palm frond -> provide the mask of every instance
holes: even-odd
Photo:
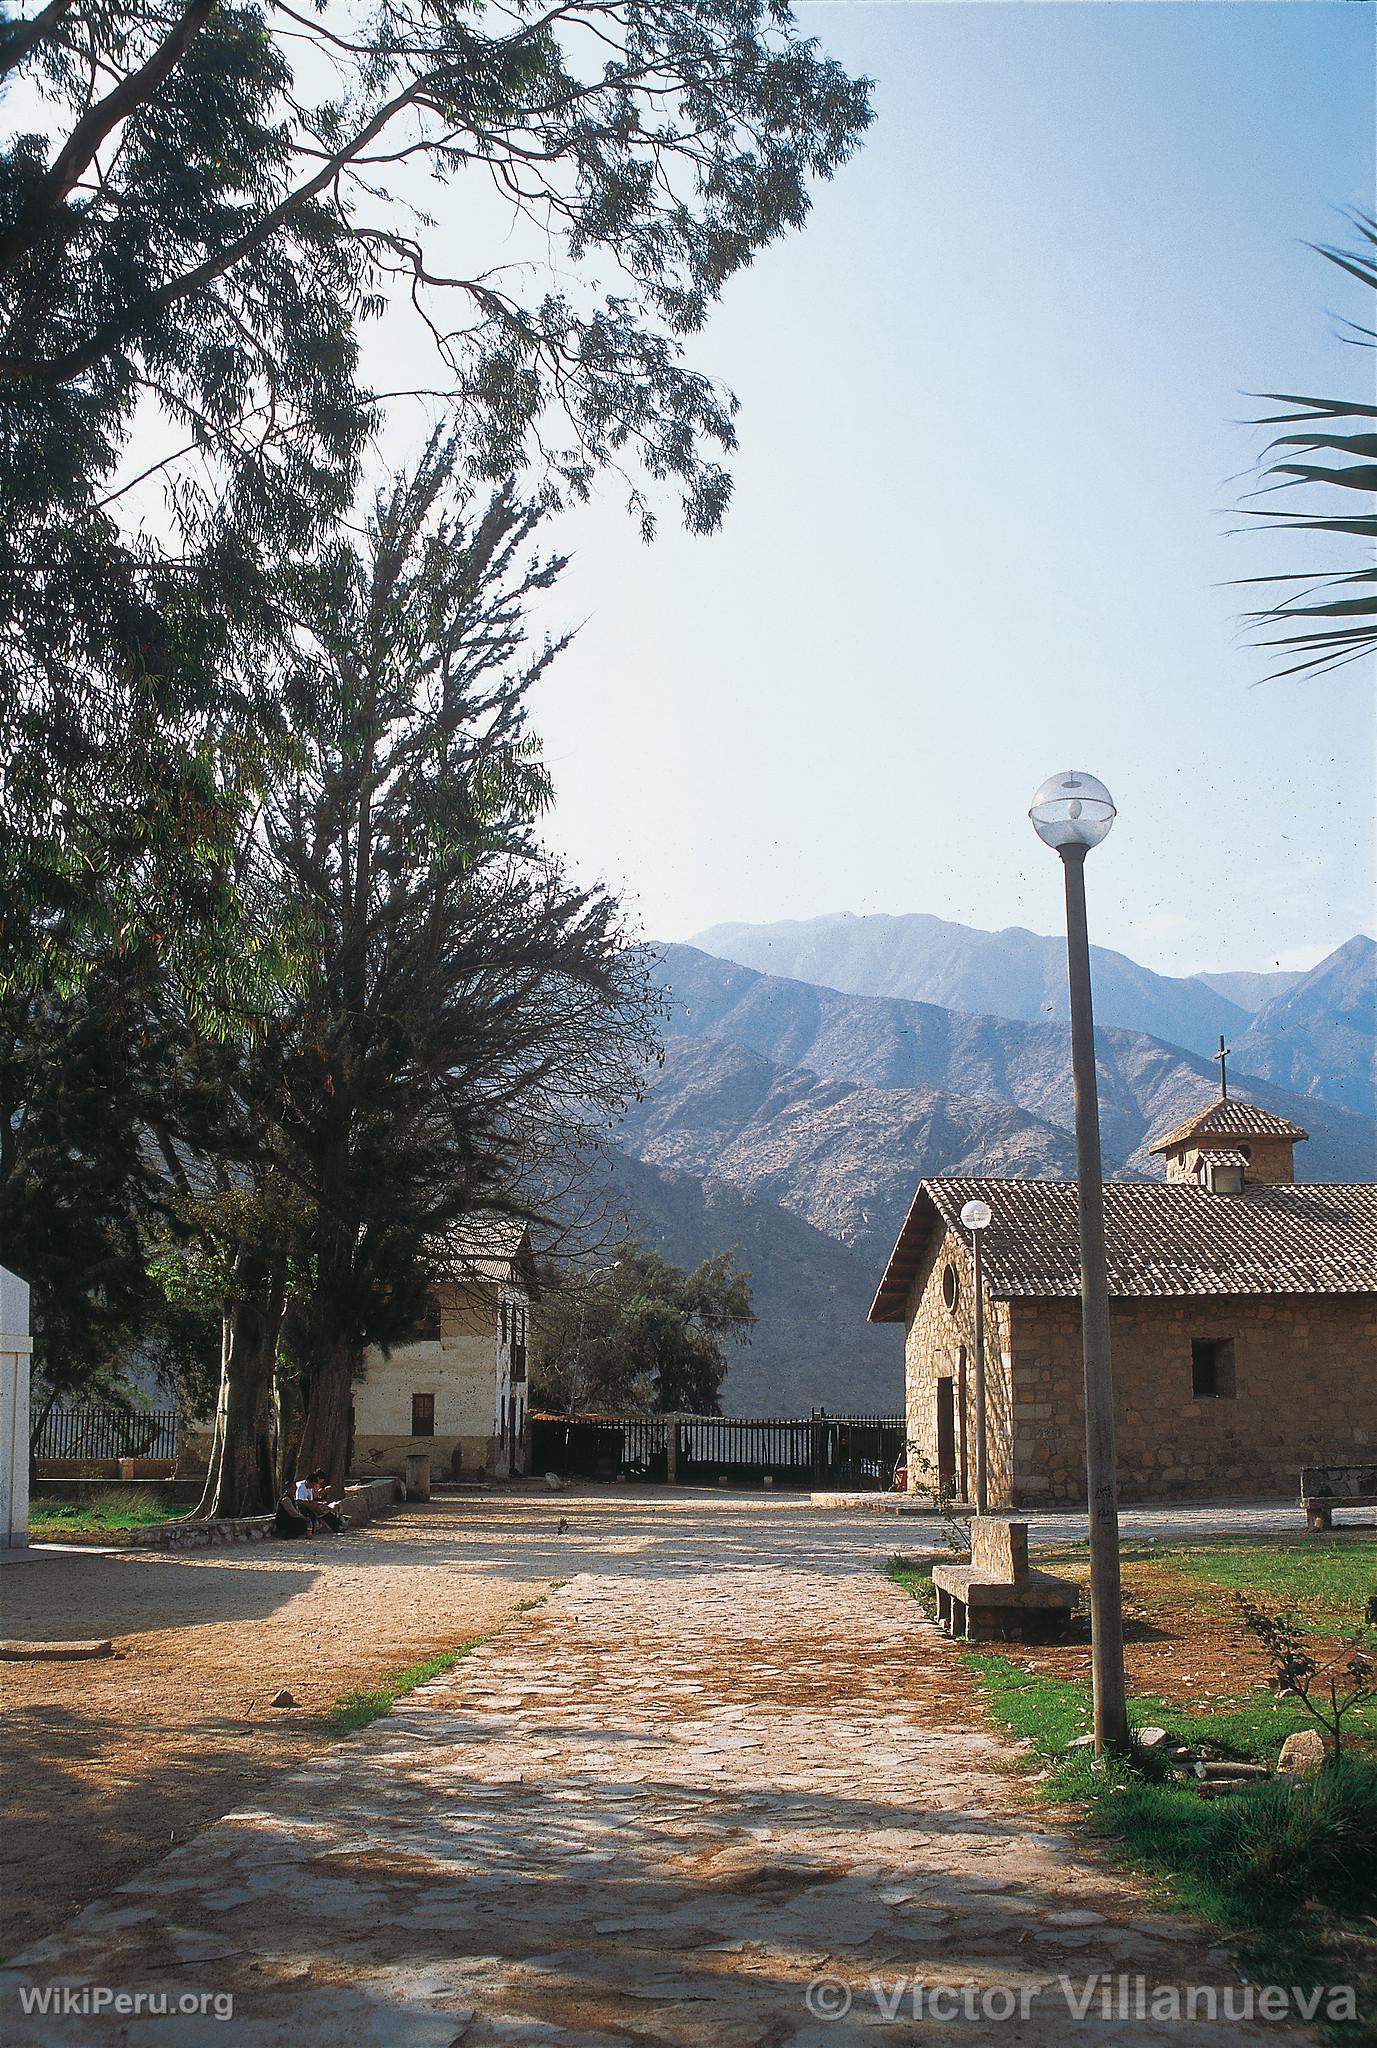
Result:
[[[1262,453],[1254,499],[1278,494],[1302,494],[1299,503],[1287,495],[1284,509],[1244,505],[1242,515],[1269,530],[1340,535],[1361,544],[1377,539],[1377,436],[1364,424],[1377,419],[1377,405],[1357,400],[1282,393],[1262,393],[1263,403],[1288,409],[1258,415],[1255,424],[1300,429],[1274,437]],[[1243,615],[1258,645],[1272,652],[1271,679],[1329,672],[1377,651],[1377,590],[1357,596],[1336,594],[1359,584],[1377,583],[1377,570],[1316,570],[1239,579],[1284,591],[1272,605]],[[1370,290],[1377,292],[1377,219],[1354,210],[1347,217],[1358,245],[1350,248],[1314,245],[1317,253]],[[1372,347],[1375,331],[1349,320],[1347,337]],[[1372,512],[1335,498],[1333,494],[1357,492],[1375,500]],[[1328,622],[1340,619],[1353,622],[1340,627]]]

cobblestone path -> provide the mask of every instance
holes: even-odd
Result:
[[[1240,1987],[1234,1965],[1186,1924],[1159,1915],[1021,1800],[1005,1746],[980,1727],[971,1677],[905,1596],[833,1532],[819,1549],[816,1517],[773,1515],[761,1551],[692,1565],[681,1511],[673,1550],[645,1539],[620,1559],[613,1517],[601,1560],[379,1722],[278,1783],[271,1811],[235,1813],[11,1964],[0,1984],[0,2026],[11,2048],[498,2048],[496,2044],[713,2044],[711,2048],[1008,2042],[1010,2048],[1300,2041],[1310,2036],[1277,2023],[1134,2018],[1163,1986]],[[63,1984],[182,1996],[232,1994],[234,2017],[22,2015],[18,1987]]]

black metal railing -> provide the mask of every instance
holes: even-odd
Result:
[[[178,1414],[176,1410],[134,1412],[92,1404],[49,1411],[33,1441],[32,1454],[36,1459],[78,1461],[117,1458],[175,1458],[177,1451]]]
[[[906,1434],[903,1417],[834,1416],[818,1411],[806,1418],[711,1416],[532,1416],[532,1470],[574,1477],[612,1479],[621,1475],[655,1482],[714,1483],[722,1479],[750,1482],[769,1477],[775,1485],[880,1490],[891,1486],[895,1467],[903,1462]]]

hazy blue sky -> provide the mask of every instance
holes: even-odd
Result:
[[[728,379],[743,401],[735,506],[717,539],[688,540],[667,516],[655,547],[640,544],[612,488],[566,526],[577,553],[554,616],[584,621],[576,646],[542,689],[538,714],[560,790],[554,837],[584,871],[626,888],[648,933],[679,939],[716,920],[916,908],[980,925],[1058,928],[1059,872],[1025,821],[1030,791],[1053,768],[1086,766],[1110,784],[1121,818],[1089,871],[1095,937],[1164,970],[1305,964],[1374,918],[1372,675],[1270,685],[1234,627],[1243,598],[1226,581],[1269,567],[1276,546],[1227,534],[1260,437],[1245,427],[1251,389],[1342,391],[1371,381],[1371,359],[1336,341],[1330,316],[1362,302],[1304,243],[1341,232],[1335,208],[1373,199],[1373,8],[1355,4],[997,4],[805,6],[806,25],[845,63],[876,78],[879,119],[859,159],[819,194],[812,223],[737,281],[692,356]]]

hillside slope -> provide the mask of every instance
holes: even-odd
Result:
[[[754,1200],[725,1181],[644,1162],[618,1149],[595,1169],[602,1203],[617,1234],[629,1232],[673,1261],[690,1269],[711,1252],[729,1248],[752,1277],[752,1296],[759,1323],[748,1344],[730,1347],[722,1409],[738,1415],[806,1415],[819,1406],[834,1412],[898,1414],[902,1410],[903,1332],[893,1326],[869,1326],[865,1317],[880,1275],[871,1259],[767,1200]]]
[[[1074,1147],[1070,1134],[1006,1104],[967,1100],[931,1089],[868,1088],[773,1063],[740,1044],[677,1037],[668,1040],[664,1067],[647,1078],[645,1094],[618,1129],[618,1145],[649,1164],[720,1178],[754,1200],[773,1203],[866,1257],[872,1294],[920,1179],[927,1174],[989,1172],[1034,1178],[1062,1177],[1074,1173]]]
[[[1317,1097],[1367,1116],[1377,1115],[1377,943],[1358,934],[1259,1011],[1248,1030],[1231,1042],[1238,1067],[1263,1076],[1305,1097]]]
[[[738,1043],[779,1067],[797,1067],[871,1090],[933,1090],[965,1101],[1012,1106],[1042,1125],[1069,1133],[1075,1126],[1067,1027],[969,1015],[928,1004],[856,996],[756,972],[687,946],[660,947],[656,976],[673,996],[667,1029],[674,1035]],[[1138,1032],[1096,1031],[1105,1157],[1137,1172],[1160,1178],[1162,1166],[1146,1149],[1152,1140],[1216,1098],[1219,1072],[1213,1062]],[[1366,1180],[1377,1174],[1377,1127],[1365,1118],[1244,1073],[1237,1045],[1230,1070],[1232,1090],[1304,1125],[1312,1141],[1297,1148],[1297,1175],[1304,1180]],[[964,1171],[1022,1172],[991,1129],[981,1135],[996,1148]]]

